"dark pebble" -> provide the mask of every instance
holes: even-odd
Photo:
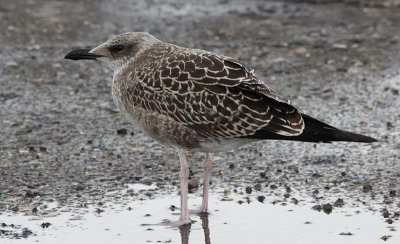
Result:
[[[340,207],[344,205],[344,200],[340,198],[338,198],[334,204],[335,207]]]
[[[38,211],[37,207],[33,207],[35,208],[32,208],[31,212],[32,210],[32,213],[37,213]]]
[[[127,130],[124,128],[120,129],[118,129],[117,132],[118,135],[126,135],[127,134]]]
[[[277,189],[277,186],[273,184],[271,185],[270,186],[270,187],[272,190]]]
[[[387,219],[385,222],[389,223],[387,224],[392,224],[394,221],[391,219]]]
[[[383,210],[383,217],[385,218],[389,218],[390,214],[388,210],[385,208]]]
[[[39,195],[39,193],[37,192],[33,192],[29,190],[27,190],[25,194],[26,197],[33,198]]]
[[[94,211],[98,214],[99,214],[105,211],[99,208],[98,208]]]
[[[169,209],[172,211],[174,211],[178,208],[174,205],[170,205]]]
[[[292,198],[292,202],[296,205],[297,205],[299,201],[295,198]]]
[[[34,233],[30,230],[26,228],[23,228],[21,235],[21,237],[26,238],[27,238]]]
[[[189,181],[188,186],[188,190],[191,191],[198,188],[199,184],[199,183],[197,179],[193,179]]]
[[[363,185],[363,192],[367,193],[368,192],[372,190],[372,187],[369,182],[364,182]]]
[[[258,196],[257,199],[259,202],[264,203],[265,197],[263,196]]]
[[[252,188],[249,186],[247,186],[245,190],[247,194],[251,194],[252,192]]]
[[[332,212],[333,208],[331,204],[329,203],[327,204],[323,204],[322,207],[323,211],[327,214],[330,214]]]
[[[48,222],[45,222],[41,224],[41,227],[43,228],[47,228],[52,224]]]
[[[353,234],[350,232],[342,232],[338,235],[348,236],[352,236]]]
[[[234,163],[230,163],[229,165],[229,169],[234,169],[235,167]]]
[[[391,197],[397,196],[396,195],[396,190],[392,189],[390,189],[389,194]]]
[[[312,209],[317,211],[321,211],[322,209],[321,205],[316,205],[312,207]]]

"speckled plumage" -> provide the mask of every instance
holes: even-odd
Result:
[[[234,59],[197,49],[189,49],[166,43],[158,42],[135,58],[132,62],[116,72],[113,81],[113,96],[119,109],[124,112],[130,120],[160,142],[168,141],[168,144],[190,150],[203,151],[200,142],[214,141],[218,140],[226,142],[230,139],[253,135],[256,131],[261,129],[286,136],[298,135],[302,132],[304,125],[299,109],[291,105],[289,101],[281,97],[256,77],[251,69]],[[159,125],[161,121],[168,125],[169,130],[160,131],[149,124]],[[160,117],[151,116],[137,116],[145,111]],[[182,141],[176,140],[177,135]],[[184,139],[190,137],[189,141]]]
[[[186,150],[205,152],[204,171],[204,186],[203,199],[199,212],[208,212],[208,193],[212,162],[210,152],[224,151],[236,148],[254,140],[269,139],[292,140],[314,142],[347,141],[366,142],[375,142],[375,139],[334,128],[307,115],[280,96],[256,77],[252,69],[232,58],[197,49],[190,49],[159,41],[147,33],[136,32],[122,34],[114,37],[94,49],[85,49],[75,50],[67,54],[65,58],[75,60],[86,59],[103,61],[114,70],[112,89],[113,98],[119,110],[136,126],[161,143],[178,149],[181,168],[180,172],[181,186],[181,215],[179,221],[173,224],[177,226],[190,223],[187,198],[189,169],[185,154]]]

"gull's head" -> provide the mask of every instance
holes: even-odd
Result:
[[[65,57],[65,59],[80,60],[98,60],[104,62],[114,70],[117,70],[124,66],[135,59],[138,55],[146,50],[159,41],[156,38],[149,34],[145,32],[128,32],[118,35],[114,36],[108,40],[104,43],[92,49],[82,49],[74,50],[68,53]]]

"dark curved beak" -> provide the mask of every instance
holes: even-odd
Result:
[[[80,49],[74,50],[70,52],[64,57],[65,59],[78,60],[95,60],[100,57],[102,57],[102,55],[101,55],[90,53],[88,52],[92,49],[89,48],[87,49]]]

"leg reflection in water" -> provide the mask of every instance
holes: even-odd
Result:
[[[208,214],[206,213],[202,213],[200,214],[199,215],[201,220],[205,238],[205,244],[211,244],[210,237],[210,231],[209,227]],[[189,244],[189,238],[191,227],[191,225],[184,225],[180,227],[179,226],[181,236],[181,240],[182,244]]]

